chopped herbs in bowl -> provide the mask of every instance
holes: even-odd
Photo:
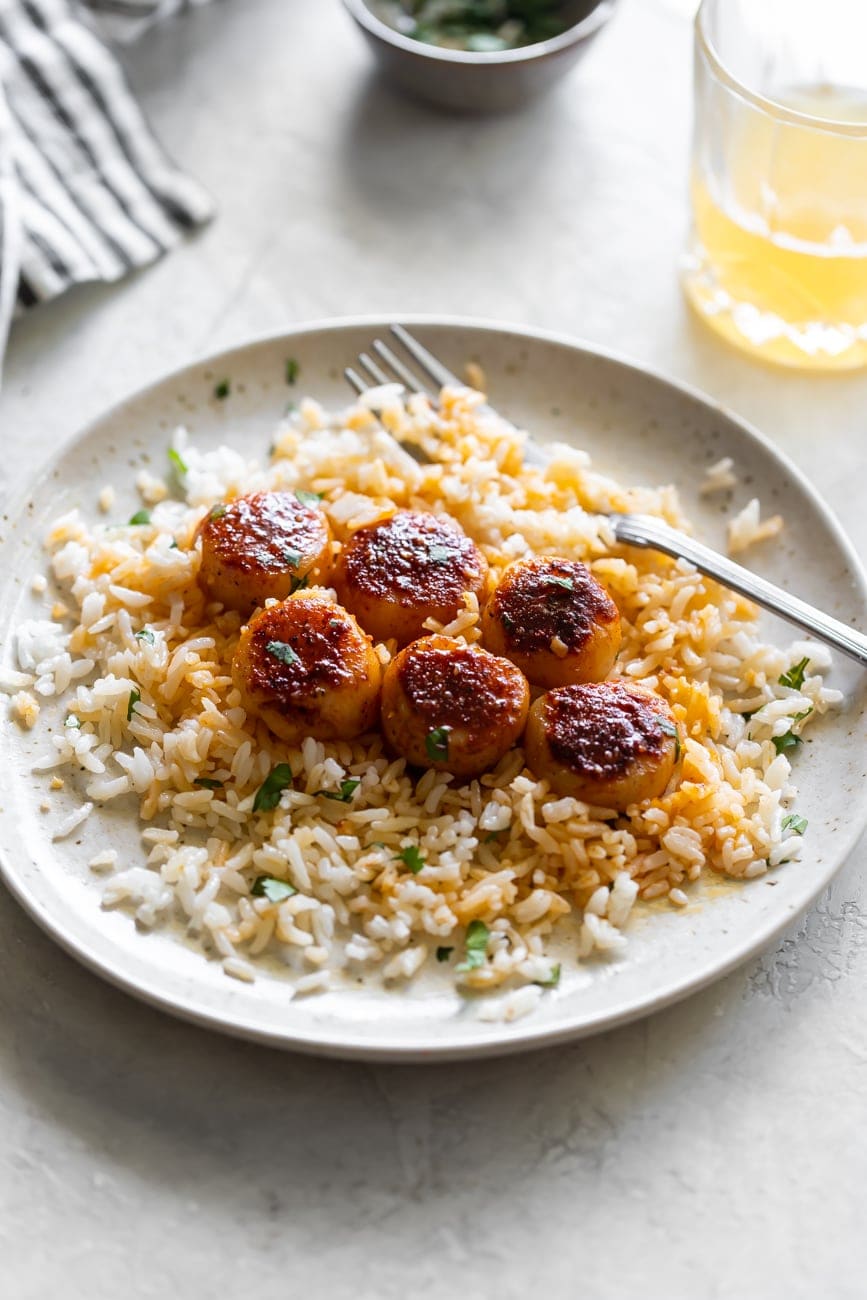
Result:
[[[370,47],[386,79],[412,97],[452,110],[475,112],[511,110],[552,88],[578,61],[612,14],[617,0],[342,0]]]
[[[438,47],[478,53],[493,53],[520,48],[548,40],[564,32],[571,23],[560,0],[375,0],[371,7],[385,21],[397,31],[412,38]]]

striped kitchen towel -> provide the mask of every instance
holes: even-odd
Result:
[[[87,0],[87,11],[68,0],[0,0],[0,359],[12,313],[53,297],[75,284],[95,280],[112,281],[155,260],[189,231],[212,216],[212,203],[203,189],[171,162],[155,138],[129,88],[120,65],[94,29],[99,24],[116,39],[134,35],[151,20],[184,7],[187,0]]]

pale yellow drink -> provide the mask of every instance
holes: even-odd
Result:
[[[782,107],[813,118],[814,126],[789,116],[773,117],[728,103],[722,113],[712,106],[715,130],[710,148],[696,152],[692,181],[694,239],[684,278],[687,295],[706,320],[731,341],[770,360],[804,368],[850,368],[867,364],[867,94],[819,85],[775,97]]]

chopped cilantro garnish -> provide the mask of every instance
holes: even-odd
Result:
[[[267,643],[266,648],[267,652],[280,661],[287,665],[291,665],[295,663],[299,662],[299,657],[289,644],[285,642],[277,640],[272,640]]]
[[[278,806],[282,792],[292,784],[293,777],[290,765],[285,763],[276,765],[259,789],[255,797],[253,807],[254,812],[273,810]]]
[[[300,370],[299,362],[294,358],[287,358],[285,365],[285,374],[287,385],[293,385],[296,383]]]
[[[136,706],[141,698],[140,690],[133,688],[130,692],[127,707],[127,721],[131,721]]]
[[[790,729],[786,733],[771,738],[777,753],[778,754],[794,749],[802,743],[802,738]],[[812,705],[806,709],[792,716],[790,721],[793,725],[806,719],[813,711]]]
[[[188,472],[188,467],[178,451],[173,448],[169,448],[167,454],[170,462],[176,473],[180,477],[185,476]]]
[[[675,741],[675,760],[677,763],[680,759],[682,749],[679,730],[676,724],[671,719],[660,717],[659,722],[662,729],[667,735],[674,737]]]
[[[802,742],[801,738],[790,730],[779,736],[772,737],[773,744],[778,755],[786,752],[799,746]]]
[[[355,792],[361,784],[360,778],[350,778],[341,782],[339,792],[326,790],[322,789],[315,792],[316,795],[325,797],[335,801],[346,803],[350,803]]]
[[[151,516],[149,510],[143,509],[133,514],[129,520],[129,526],[140,526],[149,525],[151,521]]]
[[[402,0],[402,7],[408,16],[404,30],[412,39],[436,46],[453,46],[457,49],[479,53],[499,52],[545,41],[563,32],[569,23],[556,0],[434,0]]]
[[[176,539],[173,539],[170,544],[169,549],[179,549],[178,544]]]
[[[309,506],[313,506],[317,505],[322,501],[324,494],[302,489],[298,489],[295,494],[297,499],[303,504]]]
[[[436,960],[441,963],[448,961],[454,949],[450,946],[439,946],[436,950]]]
[[[781,826],[783,831],[790,831],[795,834],[803,835],[808,826],[808,820],[797,814],[792,813],[783,818]]]
[[[302,553],[289,549],[285,549],[283,553],[286,564],[291,568],[297,568],[302,558]]]
[[[152,645],[155,643],[155,639],[153,631],[149,628],[146,627],[134,633],[135,639],[145,642]]]
[[[549,581],[567,590],[572,591],[574,588],[574,580],[570,577],[564,577],[553,575],[549,575]]]
[[[561,964],[557,963],[551,969],[550,975],[545,979],[540,979],[533,982],[543,988],[554,988],[559,984],[561,973]]]
[[[220,789],[224,787],[224,782],[217,779],[205,777],[199,777],[194,779],[193,784],[199,787],[210,790]]]
[[[218,400],[224,400],[230,395],[231,387],[230,379],[226,378],[217,383],[214,388],[213,393],[214,397]]]
[[[413,845],[409,845],[400,850],[395,856],[395,860],[400,860],[414,874],[418,874],[425,865],[425,861],[424,857],[420,852],[417,846]]]
[[[251,896],[267,898],[271,903],[277,904],[289,898],[298,893],[297,888],[289,882],[265,875],[261,875],[256,879],[251,888]]]
[[[442,564],[446,563],[458,554],[454,549],[447,546],[437,544],[433,544],[428,547],[427,555],[431,562]]]
[[[292,579],[290,583],[290,595],[293,595],[297,592],[306,589],[309,584],[309,575],[305,575],[300,578]]]
[[[498,830],[491,831],[482,842],[486,845],[498,841],[501,835],[508,833],[510,827],[506,827]]]
[[[461,973],[477,969],[484,965],[485,957],[490,935],[489,929],[485,923],[479,920],[472,920],[467,928],[465,939],[465,958],[456,968],[457,973]]]
[[[208,517],[209,519],[214,520],[221,518],[226,514],[227,506],[223,503],[218,503],[211,508]]]
[[[428,733],[425,740],[426,753],[432,762],[447,762],[449,757],[449,727],[438,727]]]
[[[792,666],[784,673],[778,679],[780,685],[793,689],[798,690],[802,687],[805,679],[806,671],[809,665],[809,658],[805,657],[797,663]]]

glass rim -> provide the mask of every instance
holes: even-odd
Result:
[[[735,93],[769,116],[781,121],[834,135],[850,135],[862,137],[867,133],[867,122],[855,122],[839,119],[820,117],[790,108],[748,86],[731,72],[714,44],[706,25],[706,15],[720,0],[702,0],[693,22],[696,45],[705,58],[717,79]]]

